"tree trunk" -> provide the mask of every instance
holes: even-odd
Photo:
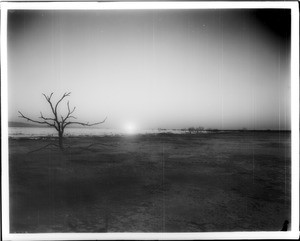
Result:
[[[59,146],[62,151],[63,149],[63,132],[59,132]]]

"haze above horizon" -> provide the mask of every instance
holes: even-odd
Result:
[[[79,121],[96,122],[108,118],[101,128],[154,129],[160,128],[177,129],[202,126],[206,128],[225,129],[254,129],[290,130],[290,22],[288,10],[262,10],[109,10],[105,11],[41,10],[16,10],[8,12],[8,71],[9,121],[19,121],[18,110],[31,117],[38,119],[41,110],[45,116],[50,113],[50,109],[42,94],[54,92],[53,99],[58,100],[64,92],[71,91],[70,106],[77,106],[75,114]],[[67,109],[65,101],[60,110],[64,113]]]

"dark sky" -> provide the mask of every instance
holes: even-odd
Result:
[[[202,126],[207,128],[230,129],[290,129],[290,10],[277,9],[244,10],[105,10],[82,11],[66,10],[17,10],[8,12],[8,56],[9,120],[17,122],[17,111],[21,110],[32,117],[38,117],[40,109],[47,113],[47,104],[43,102],[42,93],[56,92],[53,97],[57,99],[66,91],[71,91],[70,103],[77,106],[77,115],[79,119],[90,121],[99,121],[108,116],[105,128],[122,128],[129,125],[139,128],[183,128],[191,126]]]

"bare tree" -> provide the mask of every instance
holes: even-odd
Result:
[[[191,134],[195,132],[195,128],[193,127],[189,127],[188,130],[190,134]]]
[[[58,133],[59,146],[62,150],[63,148],[63,139],[64,131],[66,127],[72,124],[76,124],[84,126],[92,126],[100,124],[105,122],[106,118],[103,121],[94,123],[91,124],[87,122],[71,121],[71,119],[77,120],[75,119],[77,119],[73,114],[76,108],[77,107],[70,108],[69,101],[67,103],[67,113],[65,116],[61,115],[58,113],[58,109],[59,105],[65,98],[70,96],[71,92],[65,92],[62,97],[54,104],[52,100],[51,100],[53,93],[52,93],[48,96],[44,94],[43,95],[50,106],[51,108],[52,113],[53,117],[45,117],[41,111],[39,119],[41,120],[34,120],[24,115],[22,112],[18,111],[20,115],[19,117],[22,118],[26,119],[27,121],[31,121],[31,122],[49,126],[55,128]]]
[[[199,127],[198,126],[195,130],[197,134],[200,133],[204,131],[204,127],[200,127],[202,126]]]

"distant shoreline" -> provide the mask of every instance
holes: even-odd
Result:
[[[223,130],[215,128],[208,128],[201,131],[197,131],[200,133],[207,132],[279,132],[291,132],[291,130],[285,130],[265,129],[254,130],[248,129],[227,129]],[[52,129],[52,127],[41,125],[36,125],[27,123],[17,122],[9,122],[8,125],[9,128],[43,128]],[[189,132],[188,128],[169,128],[171,129],[163,128],[148,128],[150,129],[141,130],[141,132],[145,131],[162,132],[178,131],[185,132],[183,131]],[[69,128],[79,129],[83,128],[90,129],[103,129],[110,130],[109,128],[97,127],[96,126],[92,127],[72,126]]]
[[[95,134],[89,135],[85,134],[77,135],[68,134],[64,136],[65,139],[86,138],[114,138],[112,137],[121,138],[131,138],[159,136],[170,137],[182,136],[191,137],[195,137],[199,136],[199,137],[207,135],[216,135],[239,134],[246,134],[257,133],[261,134],[265,133],[269,134],[284,133],[290,134],[291,132],[292,131],[280,130],[276,130],[278,131],[272,130],[273,131],[258,130],[250,131],[252,130],[247,131],[227,130],[223,130],[225,131],[208,131],[200,133],[187,133],[189,132],[183,133],[162,132],[158,133],[146,133],[126,134],[122,133],[100,134]],[[9,139],[16,140],[55,140],[59,137],[55,134],[52,135],[47,135],[43,136],[43,135],[22,136],[18,136],[8,135]]]

